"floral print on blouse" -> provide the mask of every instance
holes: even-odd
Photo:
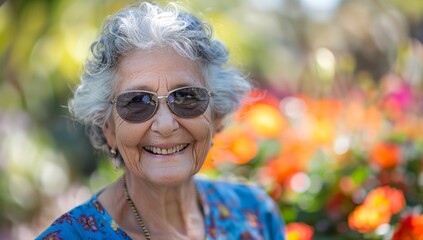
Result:
[[[284,240],[284,224],[278,209],[274,202],[268,196],[264,191],[257,187],[250,185],[226,182],[212,181],[200,178],[194,178],[202,199],[205,217],[206,231],[206,240],[233,240]],[[76,207],[58,218],[43,232],[35,239],[99,239],[103,240],[112,239],[132,239],[117,224],[103,207],[98,200],[99,192],[86,202]]]

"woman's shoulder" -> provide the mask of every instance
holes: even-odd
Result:
[[[112,226],[112,220],[99,202],[96,194],[92,198],[68,211],[60,216],[46,229],[35,239],[61,239],[84,238],[90,236],[94,237],[107,234],[109,231],[107,226]]]
[[[262,188],[255,184],[220,180],[211,180],[197,177],[196,183],[202,197],[207,202],[203,203],[206,216],[215,219],[210,221],[216,228],[232,236],[237,236],[233,239],[245,239],[252,235],[251,239],[284,239],[283,233],[284,231],[284,223],[278,208],[275,202]]]

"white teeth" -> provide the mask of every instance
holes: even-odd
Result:
[[[182,150],[189,145],[187,144],[182,144],[168,149],[164,149],[151,146],[145,146],[144,148],[148,151],[153,152],[151,153],[165,155],[173,154]]]

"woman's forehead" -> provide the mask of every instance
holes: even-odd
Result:
[[[127,90],[134,89],[155,90],[164,85],[164,86],[172,89],[177,87],[186,86],[204,86],[204,81],[202,71],[202,67],[199,61],[194,61],[180,55],[173,51],[158,49],[147,51],[137,51],[124,57],[120,62],[118,66],[118,78],[117,89],[122,91]]]

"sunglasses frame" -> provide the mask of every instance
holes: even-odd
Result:
[[[129,120],[123,117],[119,114],[119,111],[117,111],[118,115],[127,122],[135,123],[139,123],[147,121],[154,116],[158,109],[160,104],[160,99],[166,99],[166,104],[171,112],[177,116],[183,118],[194,118],[202,115],[205,111],[202,113],[198,115],[190,116],[182,116],[174,111],[170,105],[168,98],[171,94],[179,90],[192,88],[205,90],[206,91],[208,97],[206,110],[207,109],[210,103],[210,98],[214,95],[208,89],[204,87],[190,86],[186,86],[178,88],[177,88],[170,91],[165,95],[158,95],[157,93],[149,91],[143,90],[130,90],[119,93],[110,103],[116,107],[116,105],[120,96],[127,93],[145,93],[152,94],[157,100],[157,102],[153,111],[149,117],[142,121],[139,121]]]

